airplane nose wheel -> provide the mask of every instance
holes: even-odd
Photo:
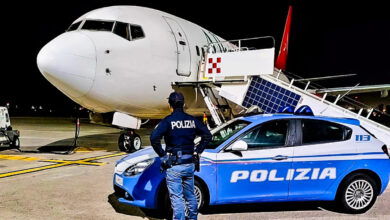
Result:
[[[128,153],[137,151],[137,150],[141,149],[142,145],[142,142],[140,136],[133,131],[128,132],[127,130],[126,132],[121,134],[118,141],[118,146],[121,151],[128,152]]]

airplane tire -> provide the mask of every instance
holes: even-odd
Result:
[[[13,148],[18,149],[20,149],[20,141],[19,137],[15,137],[15,139],[11,142],[10,146]]]
[[[118,146],[120,150],[121,151],[129,153],[134,152],[142,148],[142,143],[141,139],[139,135],[135,133],[132,134],[134,135],[129,135],[121,134],[118,141]]]
[[[120,151],[125,152],[127,152],[127,148],[126,144],[127,146],[125,139],[124,134],[120,134],[118,141],[118,146]]]
[[[138,134],[134,133],[131,137],[130,139],[131,147],[133,151],[137,151],[141,149],[142,145],[142,141],[140,136]]]

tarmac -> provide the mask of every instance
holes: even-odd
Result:
[[[21,151],[0,147],[0,219],[143,219],[159,219],[159,213],[147,213],[136,207],[119,204],[114,194],[112,179],[116,161],[125,156],[125,153],[118,151],[117,142],[120,131],[115,128],[92,124],[85,120],[81,120],[81,129],[75,152],[70,154],[66,154],[73,142],[75,125],[71,118],[19,117],[11,119],[13,128],[21,131]],[[208,208],[199,215],[199,219],[293,219],[297,218],[304,219],[390,219],[390,190],[388,189],[377,200],[375,204],[368,212],[358,215],[345,214],[337,211],[331,203],[308,202],[304,203],[267,203],[212,206]],[[137,131],[141,136],[144,146],[150,145],[149,138],[152,127],[147,127]]]

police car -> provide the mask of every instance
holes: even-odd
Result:
[[[313,201],[330,201],[335,200],[347,213],[363,213],[372,207],[378,195],[382,194],[388,184],[390,176],[390,158],[387,147],[371,133],[361,126],[359,121],[355,119],[322,117],[304,114],[264,114],[234,119],[212,130],[213,138],[201,156],[200,171],[195,173],[195,187],[199,208],[209,205],[270,202]],[[114,175],[114,188],[119,202],[144,208],[153,209],[161,208],[167,210],[170,204],[163,173],[160,172],[160,160],[156,153],[149,147],[129,155],[117,162]]]

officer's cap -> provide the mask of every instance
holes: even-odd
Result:
[[[172,92],[169,96],[168,100],[169,100],[170,103],[183,102],[184,104],[184,97],[182,93],[178,92]]]

